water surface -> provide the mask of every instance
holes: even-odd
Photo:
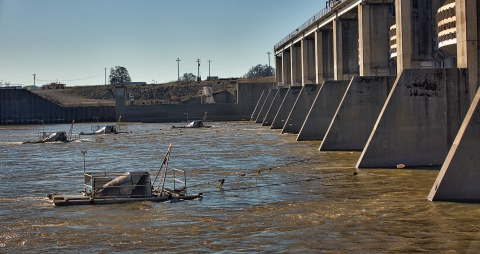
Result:
[[[429,202],[426,198],[439,171],[432,170],[354,169],[360,152],[318,152],[319,142],[295,142],[295,135],[285,135],[255,123],[227,122],[213,123],[214,127],[206,129],[171,129],[172,124],[154,124],[124,123],[122,128],[127,128],[132,134],[85,136],[79,141],[63,144],[22,144],[22,141],[35,140],[43,126],[0,126],[0,190],[2,194],[0,205],[0,252],[13,253],[61,252],[65,253],[94,252],[103,253],[126,252],[158,252],[221,253],[244,252],[281,253],[303,252],[307,253],[338,252],[374,253],[383,252],[476,252],[480,247],[480,206],[476,204]],[[56,207],[46,198],[46,194],[56,192],[67,194],[78,193],[82,188],[83,159],[82,150],[86,150],[85,164],[88,172],[119,172],[146,170],[155,175],[171,142],[173,146],[169,166],[187,170],[189,193],[203,192],[204,200],[169,203],[142,202],[110,205]],[[70,125],[45,125],[45,131],[68,131]],[[90,131],[90,124],[75,124],[74,133]],[[220,179],[226,179],[222,189],[216,187]]]

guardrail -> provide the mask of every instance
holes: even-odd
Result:
[[[274,50],[278,48],[300,32],[312,24],[316,21],[323,17],[333,9],[337,5],[342,3],[347,0],[330,0],[326,2],[326,7],[321,10],[314,15],[309,19],[288,35],[285,37],[279,42],[274,46]]]

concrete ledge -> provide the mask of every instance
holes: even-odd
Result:
[[[268,92],[264,103],[257,117],[256,122],[257,123],[262,123],[265,118],[266,115],[276,94],[278,89],[269,89],[269,92]]]
[[[290,87],[273,121],[271,127],[271,129],[283,129],[283,128],[288,117],[303,87],[301,86],[294,86]]]
[[[269,90],[264,90],[261,94],[259,99],[251,116],[251,121],[256,121],[257,118],[260,110],[264,103],[266,98],[266,94],[268,91]]]
[[[288,133],[293,134],[298,134],[311,108],[321,86],[313,84],[307,84],[309,85],[304,85],[292,109],[282,130],[282,134]]]
[[[383,106],[393,86],[396,76],[386,76],[382,77],[378,76],[370,77],[363,76],[353,78],[348,87],[337,110],[321,144],[319,150],[322,151],[362,151],[365,146]]]
[[[321,140],[323,139],[342,98],[344,95],[350,81],[347,80],[343,81],[325,81],[322,86],[315,99],[311,108],[310,109],[297,138],[297,141],[314,140]]]
[[[279,88],[277,92],[267,113],[263,122],[262,121],[262,126],[271,126],[272,123],[283,101],[288,90],[288,88]]]
[[[469,202],[480,202],[480,172],[478,168],[480,164],[480,156],[478,152],[480,149],[480,92],[479,90],[473,100],[473,102],[463,122],[437,178],[427,198],[431,201],[446,201]]]
[[[408,167],[439,167],[443,163],[470,105],[466,69],[406,69],[401,73],[389,95],[357,164],[356,168],[396,168],[397,164],[404,164]]]

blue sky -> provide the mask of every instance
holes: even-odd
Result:
[[[107,68],[107,81],[110,68],[118,65],[127,68],[133,81],[138,81],[163,83],[177,79],[177,58],[180,58],[180,75],[187,73],[197,74],[197,66],[196,59],[201,59],[200,74],[204,80],[209,72],[208,60],[210,60],[210,75],[223,78],[243,76],[253,66],[260,64],[268,64],[268,52],[272,52],[274,45],[325,6],[325,0],[108,0],[0,0],[0,80],[14,84],[33,85],[33,74],[36,73],[36,86],[57,81],[71,86],[88,85],[99,85],[105,83],[105,68]],[[274,66],[273,55],[270,55],[271,65]]]

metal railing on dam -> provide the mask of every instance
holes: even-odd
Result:
[[[326,7],[322,9],[310,18],[296,29],[285,37],[273,47],[276,49],[280,47],[280,46],[284,44],[289,40],[312,24],[316,21],[323,17],[330,12],[333,8],[348,0],[330,0],[326,2]]]

